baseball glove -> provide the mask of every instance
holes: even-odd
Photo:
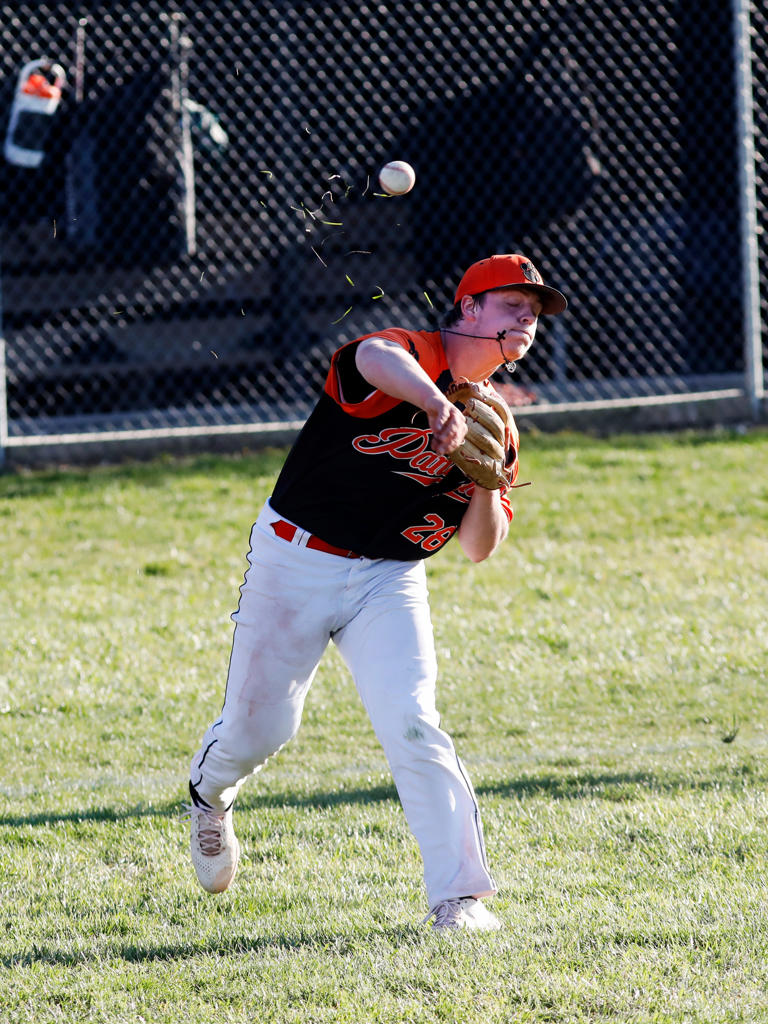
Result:
[[[462,379],[451,383],[446,392],[446,397],[463,411],[468,425],[467,435],[461,445],[446,456],[456,465],[475,483],[488,490],[505,489],[512,485],[517,474],[517,450],[519,442],[516,425],[507,403],[487,382],[482,385]]]

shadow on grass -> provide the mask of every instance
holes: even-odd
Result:
[[[628,801],[650,793],[704,792],[718,790],[737,792],[747,787],[768,782],[768,772],[749,761],[733,766],[724,766],[721,772],[705,777],[671,773],[660,775],[649,772],[602,772],[576,771],[569,774],[547,773],[486,782],[475,786],[477,795],[517,799],[544,798],[555,800],[602,799],[610,801]],[[240,811],[253,811],[263,808],[319,809],[352,804],[364,805],[399,800],[394,784],[389,784],[300,794],[293,792],[242,792],[236,805]],[[0,827],[119,821],[152,817],[173,819],[181,816],[184,797],[176,801],[122,808],[106,806],[58,813],[50,811],[26,814],[0,816]]]
[[[694,791],[721,788],[722,779],[699,779],[665,776],[661,778],[650,772],[602,773],[579,772],[567,775],[545,774],[491,782],[479,785],[476,792],[480,795],[490,795],[517,799],[521,800],[534,797],[543,797],[553,800],[581,799],[587,797],[609,799],[628,799],[640,795],[641,791],[658,792]]]
[[[611,801],[631,800],[651,793],[663,794],[707,792],[720,790],[732,793],[741,791],[750,786],[764,785],[768,780],[768,773],[763,765],[750,761],[744,761],[734,765],[724,765],[720,770],[708,775],[673,773],[657,774],[651,771],[627,772],[596,772],[577,770],[570,773],[546,773],[484,783],[477,787],[477,794],[519,799],[544,797],[551,800],[601,799]]]
[[[142,804],[123,809],[105,806],[64,812],[40,812],[27,815],[0,815],[0,827],[18,827],[29,825],[99,822],[115,822],[121,820],[151,817],[172,819],[181,817],[183,810],[183,804],[189,800],[184,794],[179,800],[147,805]],[[335,791],[313,793],[305,795],[293,793],[248,794],[244,793],[238,798],[237,807],[241,810],[255,810],[259,808],[322,808],[352,804],[371,804],[398,799],[394,785],[381,785],[371,787],[350,789],[341,787]]]
[[[100,807],[64,812],[40,812],[27,815],[8,815],[0,816],[0,827],[20,827],[26,825],[37,825],[98,822],[116,822],[121,820],[151,817],[162,817],[171,818],[178,817],[181,812],[181,804],[175,801],[161,804],[141,805],[123,809],[114,807]]]
[[[356,931],[354,936],[320,930],[316,932],[303,931],[293,935],[279,935],[273,934],[233,937],[229,939],[195,943],[159,944],[140,944],[132,943],[109,949],[95,948],[72,951],[36,945],[30,950],[2,957],[0,963],[6,968],[21,968],[39,964],[53,966],[72,967],[101,963],[115,958],[128,963],[149,963],[159,961],[174,961],[212,955],[229,956],[244,955],[272,950],[296,951],[317,949],[342,954],[359,952],[360,942],[381,940],[391,944],[415,943],[431,934],[429,929],[413,926],[372,927],[366,932]]]

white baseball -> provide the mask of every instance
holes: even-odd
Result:
[[[415,171],[409,163],[401,160],[395,160],[384,165],[379,172],[379,183],[382,189],[390,195],[403,195],[410,191],[415,183]]]

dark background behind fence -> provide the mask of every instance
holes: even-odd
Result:
[[[524,251],[571,300],[567,314],[546,324],[516,378],[543,403],[684,393],[728,386],[744,372],[738,151],[732,10],[724,0],[603,1],[521,0],[495,3],[23,3],[2,5],[0,108],[6,137],[22,64],[39,56],[62,65],[67,76],[58,110],[28,127],[45,137],[43,162],[35,169],[0,160],[0,255],[9,434],[257,422],[303,418],[322,382],[329,352],[344,341],[386,324],[426,327],[451,303],[456,280],[467,263],[494,252]],[[768,20],[761,4],[753,10],[757,144],[768,128]],[[380,195],[375,172],[393,158],[411,161],[418,175],[414,192],[395,199]],[[764,229],[768,184],[758,176],[759,215]]]

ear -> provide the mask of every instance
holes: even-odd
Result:
[[[466,295],[462,297],[460,305],[463,318],[466,319],[474,319],[476,314],[476,306],[474,298],[472,295]]]

